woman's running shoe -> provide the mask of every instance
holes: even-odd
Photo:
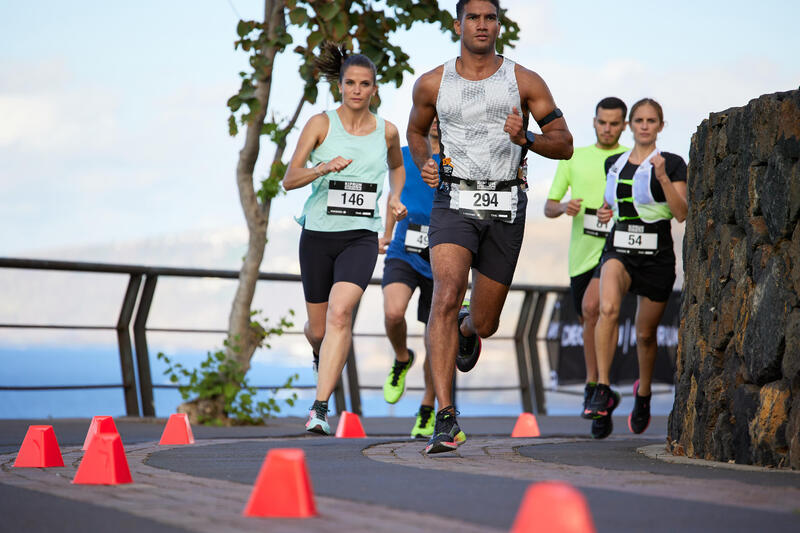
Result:
[[[615,402],[615,396],[619,395],[611,389],[609,385],[602,384],[598,383],[590,401],[584,412],[585,418],[597,419],[607,416],[616,407]]]
[[[613,411],[619,406],[621,399],[621,395],[617,392],[612,390],[611,396],[613,403],[608,409],[608,415],[592,420],[591,434],[594,439],[603,439],[609,436],[613,431],[613,421],[612,417]]]
[[[464,372],[470,371],[476,364],[480,355],[482,346],[481,339],[477,334],[467,337],[461,333],[460,326],[462,322],[469,314],[469,301],[464,301],[458,316],[458,352],[456,360],[456,364],[459,371]]]
[[[456,418],[457,412],[453,406],[449,406],[437,412],[433,437],[428,442],[425,451],[428,454],[440,453],[453,451],[467,440],[465,435],[458,425]]]
[[[416,415],[416,422],[411,432],[411,437],[416,438],[429,438],[434,434],[435,422],[434,408],[430,406],[421,405],[417,414]]]
[[[317,400],[316,399],[309,412],[309,418],[305,426],[306,431],[323,435],[330,435],[331,433],[330,427],[327,418],[327,414],[328,410],[327,406],[327,402],[322,402]]]
[[[384,400],[389,403],[394,404],[404,395],[406,375],[413,364],[415,357],[413,350],[408,349],[409,360],[405,362],[401,362],[395,359],[393,366],[383,386]]]
[[[641,434],[648,428],[650,421],[650,403],[652,395],[644,396],[638,395],[639,379],[634,384],[633,388],[634,402],[634,407],[628,418],[628,426],[631,432],[635,434]]]

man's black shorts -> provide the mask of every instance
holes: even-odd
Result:
[[[385,261],[382,282],[382,288],[390,284],[399,282],[408,286],[412,292],[419,286],[420,292],[418,301],[417,316],[418,321],[427,324],[430,312],[433,289],[433,280],[426,277],[419,273],[404,260],[396,258],[390,258]]]
[[[525,216],[520,216],[514,223],[508,223],[498,220],[482,220],[468,218],[451,209],[435,207],[432,211],[429,233],[429,244],[431,249],[440,244],[450,243],[461,246],[471,251],[473,255],[472,266],[485,276],[506,286],[510,286],[512,281],[523,239],[525,224]]]
[[[599,263],[596,267],[576,276],[570,277],[570,285],[573,304],[578,316],[582,318],[582,301],[586,291],[592,279],[600,277],[600,266]]]
[[[676,278],[675,267],[676,260],[674,250],[666,249],[653,256],[621,254],[611,249],[605,249],[600,263],[604,264],[611,259],[617,259],[623,264],[632,281],[629,291],[635,294],[646,297],[657,302],[667,302],[673,290],[673,286]]]
[[[300,239],[299,252],[301,275],[305,298],[307,303],[328,303],[331,288],[336,283],[342,281],[354,283],[364,290],[369,283],[377,260],[378,248],[377,233],[369,230],[357,230],[334,232],[323,232],[303,229]]]

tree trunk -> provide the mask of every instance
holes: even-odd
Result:
[[[268,60],[268,66],[263,81],[259,81],[256,88],[256,97],[260,104],[258,113],[253,116],[246,126],[245,144],[240,152],[236,173],[238,190],[249,233],[248,248],[240,271],[239,282],[234,298],[229,319],[229,345],[226,350],[227,357],[238,361],[246,372],[249,368],[251,358],[262,338],[261,329],[251,326],[251,306],[265,249],[269,210],[269,202],[262,206],[258,200],[253,181],[254,169],[259,154],[261,133],[268,108],[274,63],[278,48],[272,45],[261,52]],[[284,6],[283,0],[265,0],[265,22],[268,26],[267,32],[270,38],[285,27]]]

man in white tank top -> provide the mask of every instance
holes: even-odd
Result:
[[[434,434],[426,447],[427,454],[451,451],[467,440],[456,420],[456,412],[450,402],[455,366],[466,372],[474,366],[480,353],[481,341],[496,331],[522,243],[527,202],[523,160],[527,150],[552,159],[569,159],[572,154],[572,136],[545,82],[537,74],[495,53],[499,31],[499,0],[457,0],[454,29],[461,38],[461,56],[421,76],[415,85],[407,133],[409,149],[426,183],[437,188],[429,233],[430,252],[434,283],[434,293],[427,334],[436,397],[439,404]],[[435,165],[427,135],[432,120],[439,116],[441,165]],[[470,269],[474,269],[470,304],[462,307]],[[540,124],[542,135],[526,131],[529,113]]]

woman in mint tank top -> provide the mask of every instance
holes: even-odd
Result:
[[[405,174],[398,130],[394,125],[371,113],[369,107],[372,97],[377,94],[376,68],[370,59],[360,54],[348,56],[346,49],[328,41],[322,45],[316,65],[332,84],[337,82],[343,103],[336,109],[313,116],[303,130],[283,181],[284,189],[291,190],[311,184],[311,193],[297,221],[303,226],[299,248],[302,280],[308,316],[304,331],[313,351],[315,371],[318,375],[315,401],[310,410],[306,430],[325,435],[331,434],[327,420],[328,402],[341,374],[351,342],[352,314],[372,276],[378,253],[377,231],[382,228],[378,205],[388,167],[390,188],[388,206],[397,220],[403,219],[408,212],[400,200]]]

